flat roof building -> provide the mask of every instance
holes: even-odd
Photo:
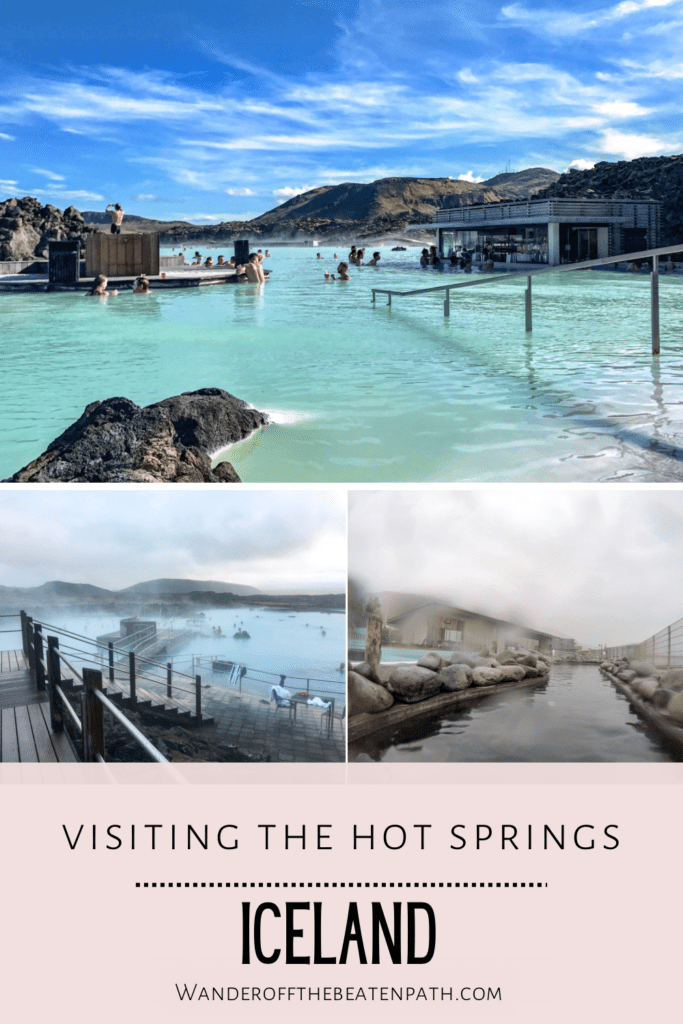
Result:
[[[442,209],[435,212],[431,223],[410,226],[409,230],[436,229],[438,250],[445,259],[464,250],[478,260],[495,262],[556,265],[642,251],[660,246],[660,203],[653,200],[632,201],[565,198],[543,199],[485,204]]]

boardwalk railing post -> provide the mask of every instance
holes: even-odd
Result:
[[[376,301],[376,294],[375,289],[372,289],[372,304],[374,305]]]
[[[196,674],[195,679],[195,693],[196,715],[198,720],[201,721],[201,676]]]
[[[136,679],[135,656],[134,651],[129,651],[129,693],[131,701],[134,705],[136,702]]]
[[[532,284],[531,277],[527,276],[527,288],[525,291],[525,326],[526,332],[532,332]]]
[[[113,687],[115,677],[114,664],[114,655],[113,642],[108,642],[108,658],[109,680]]]
[[[652,258],[653,263],[652,267],[651,282],[651,318],[652,340],[652,355],[656,356],[660,354],[660,337],[659,314],[659,257],[655,255]]]
[[[102,673],[98,670],[83,668],[83,678],[86,699],[85,704],[84,742],[85,752],[85,759],[89,761],[96,761],[98,753],[104,759],[105,753],[104,726],[104,707],[94,693],[95,689],[102,691]]]
[[[167,697],[172,698],[172,662],[167,662],[167,680],[166,691]]]
[[[46,687],[46,677],[44,659],[44,649],[42,631],[42,626],[36,623],[34,631],[35,655],[35,673],[37,690],[41,691],[45,691]]]
[[[24,655],[27,659],[29,651],[27,624],[27,616],[24,610],[20,611],[22,639],[22,646]]]
[[[391,306],[392,302],[391,301],[392,297],[390,291],[388,294],[388,300],[387,305],[390,306]]]
[[[27,654],[27,656],[29,667],[29,672],[34,682],[36,678],[35,671],[35,655],[34,636],[33,621],[31,617],[27,615],[26,620]]]
[[[57,688],[61,682],[61,670],[58,650],[59,646],[58,638],[54,636],[47,636],[48,646],[47,659],[48,677],[48,690],[52,731],[60,733],[63,731],[63,713],[62,700]]]
[[[444,306],[444,317],[450,317],[450,289],[447,289],[445,293]]]

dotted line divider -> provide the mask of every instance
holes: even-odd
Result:
[[[548,888],[548,882],[411,882],[339,882],[204,882],[135,882],[135,888],[279,888],[412,888],[530,888]]]

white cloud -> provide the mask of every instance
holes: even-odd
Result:
[[[15,141],[15,136],[2,132],[0,132],[0,139],[2,139],[8,141]]]
[[[464,174],[459,174],[457,180],[472,183],[476,183],[484,181],[484,177],[475,177],[472,170],[470,170]]]
[[[280,203],[296,196],[311,190],[314,186],[306,185],[299,187],[285,186],[281,188],[273,190],[273,195]]]
[[[248,188],[229,188],[224,191],[228,194],[234,196],[251,196],[255,195],[255,192]]]
[[[595,162],[585,158],[578,158],[570,162],[570,164],[560,173],[568,173],[571,169],[582,170],[590,170],[595,166]]]
[[[64,176],[55,173],[49,170],[33,167],[30,172],[41,175],[46,177],[52,181],[65,181]]]
[[[154,194],[149,194],[142,193],[135,195],[131,196],[132,201],[146,202],[150,202],[157,201],[158,197]]]
[[[173,219],[188,221],[192,223],[198,223],[215,224],[227,221],[241,221],[250,220],[259,216],[261,211],[256,212],[255,211],[238,213],[232,212],[213,214],[201,213],[183,214],[176,217],[170,217]]]
[[[651,114],[652,110],[641,106],[637,103],[624,100],[612,100],[599,103],[593,107],[596,112],[612,119],[636,117]]]
[[[683,0],[626,0],[614,6],[600,9],[590,12],[580,12],[564,11],[557,8],[549,10],[530,9],[525,7],[520,3],[513,3],[502,8],[501,13],[504,18],[533,31],[561,37],[584,34],[603,25],[608,25],[623,18],[646,11],[653,8],[667,7],[680,4]]]
[[[14,188],[18,187],[18,182],[13,180],[4,179],[0,179],[0,187],[7,188]]]
[[[478,83],[480,79],[476,76],[473,73],[470,68],[464,68],[459,71],[457,76],[460,81],[467,84],[474,84]]]
[[[30,194],[37,197],[42,196],[74,201],[83,200],[103,201],[105,197],[99,194],[84,190],[76,190],[62,189],[56,187],[45,189],[31,189]]]
[[[619,156],[627,160],[633,160],[641,157],[658,155],[680,151],[682,144],[680,140],[672,144],[658,138],[646,135],[621,132],[610,128],[603,132],[603,137],[597,148],[604,153]]]

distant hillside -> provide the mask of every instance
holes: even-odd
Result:
[[[151,581],[143,582],[123,589],[120,593],[127,594],[131,593],[147,597],[154,596],[177,595],[202,592],[225,593],[231,593],[239,595],[256,594],[261,593],[258,589],[250,586],[212,581],[201,581],[182,579],[159,579]]]
[[[524,171],[499,175],[489,181],[473,183],[445,178],[390,177],[367,183],[346,182],[338,185],[318,187],[298,195],[250,221],[228,222],[202,228],[184,224],[164,228],[164,241],[173,244],[197,241],[228,241],[237,237],[248,237],[254,240],[294,240],[314,237],[343,242],[403,233],[408,225],[428,221],[438,208],[523,198],[555,182],[559,176],[555,171],[543,168],[531,168]]]

